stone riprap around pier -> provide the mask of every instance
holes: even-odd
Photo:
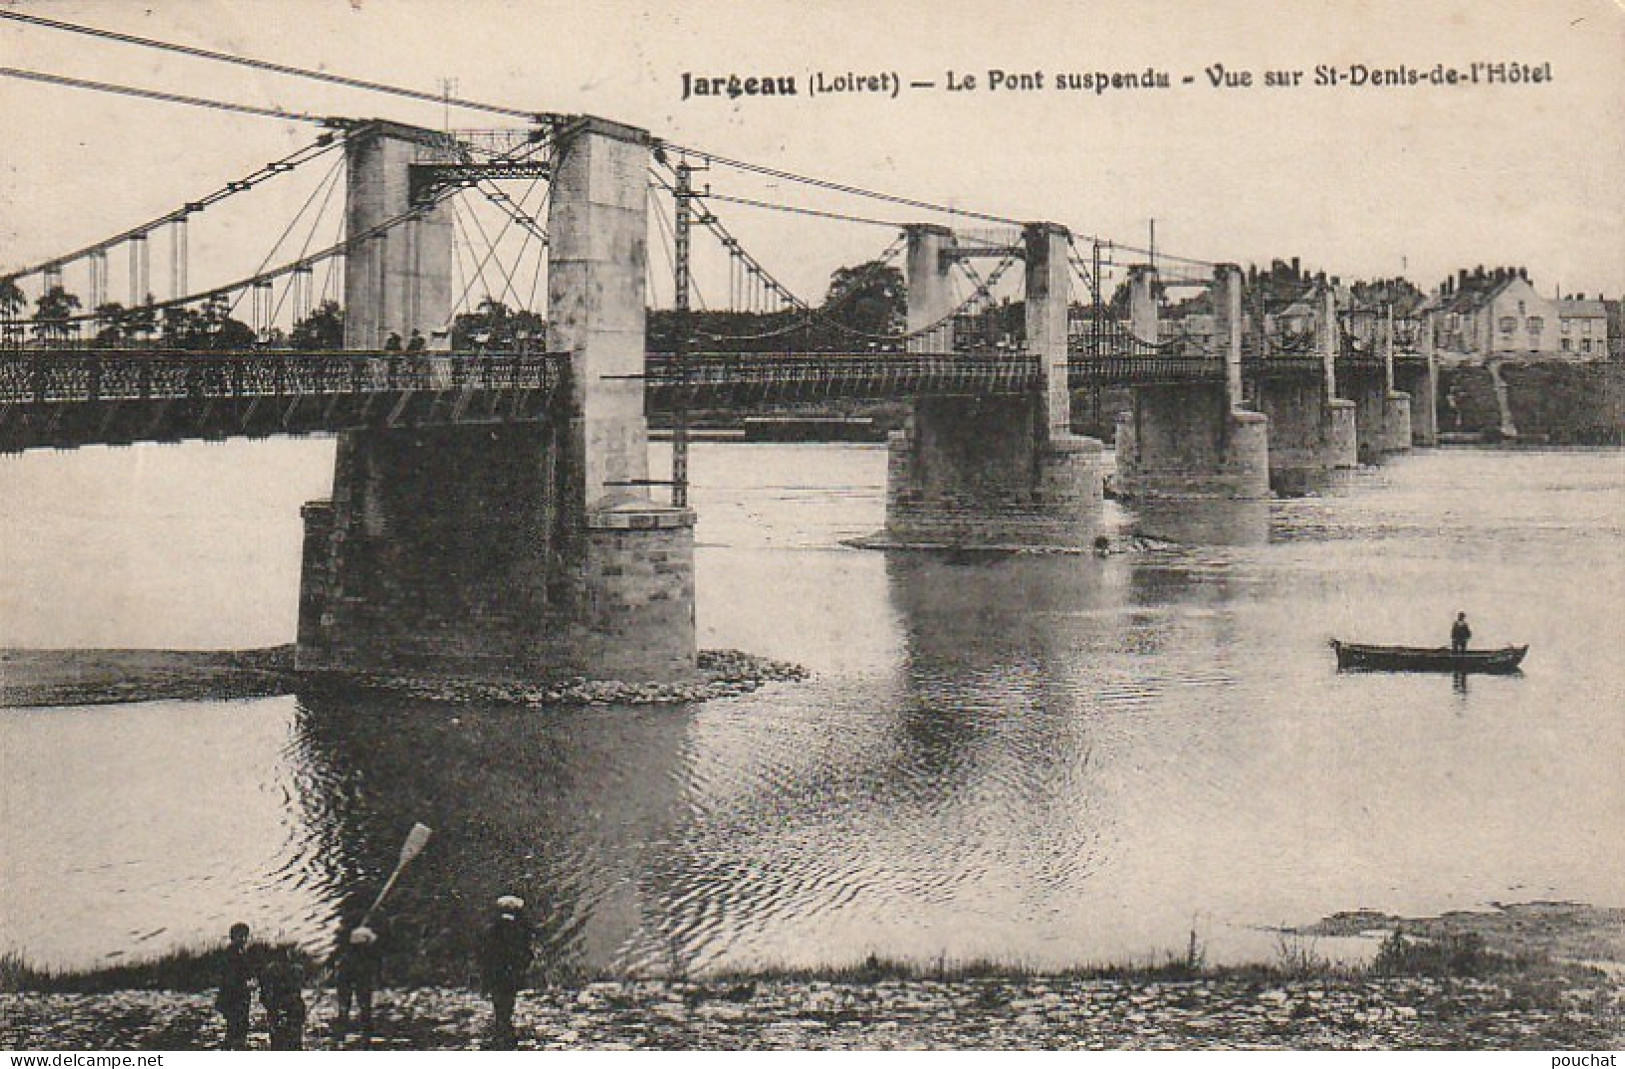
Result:
[[[272,696],[310,690],[363,690],[387,693],[410,700],[532,706],[677,704],[713,700],[748,693],[770,682],[792,682],[808,678],[803,667],[734,650],[701,650],[692,679],[657,682],[631,682],[564,675],[528,682],[420,677],[382,673],[314,673],[295,670],[293,646],[241,651],[101,650],[0,650],[0,707],[91,705],[164,700],[217,700]]]

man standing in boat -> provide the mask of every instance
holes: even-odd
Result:
[[[1459,612],[1451,630],[1451,646],[1453,655],[1461,655],[1465,653],[1472,633],[1465,616],[1465,612]]]

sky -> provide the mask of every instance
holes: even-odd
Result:
[[[1468,2],[1031,2],[1018,7],[961,0],[733,4],[516,0],[175,0],[103,2],[0,0],[1,8],[437,92],[451,78],[456,96],[541,111],[591,113],[650,129],[657,137],[741,160],[1004,217],[1061,222],[1077,232],[1144,246],[1154,217],[1159,250],[1207,261],[1260,262],[1292,256],[1345,278],[1407,276],[1429,288],[1460,266],[1524,265],[1540,292],[1625,294],[1625,8],[1613,0],[1472,0]],[[165,212],[311,140],[310,126],[0,79],[0,271],[60,253]],[[431,126],[488,127],[510,121],[0,21],[2,65],[324,114],[384,117]],[[765,264],[798,292],[817,297],[833,268],[875,255],[892,237],[887,228],[809,220],[718,203],[715,208]],[[193,228],[193,283],[247,275],[311,187],[303,186],[209,232]],[[1382,87],[1314,84],[1316,68],[1467,68],[1474,61],[1528,64],[1552,72],[1542,84]],[[843,197],[717,167],[701,177],[716,191],[901,222],[939,219],[915,208]],[[695,78],[728,75],[794,77],[795,97],[681,97],[685,71]],[[1147,71],[1168,72],[1168,90],[1057,90],[1059,73]],[[936,83],[889,93],[810,95],[814,79],[853,73]],[[987,89],[992,71],[1044,74],[1042,90]],[[1209,69],[1251,73],[1254,85],[1214,89]],[[1297,86],[1266,86],[1266,72],[1301,72]]]

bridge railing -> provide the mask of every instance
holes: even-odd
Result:
[[[1146,384],[1223,381],[1225,369],[1221,360],[1201,354],[1093,354],[1085,352],[1071,354],[1069,358],[1069,383],[1074,386],[1120,384]]]
[[[672,353],[649,353],[645,373],[647,385],[661,400],[681,396],[695,404],[777,398],[808,399],[820,396],[903,396],[913,393],[1020,393],[1038,388],[1041,372],[1036,357],[1027,352],[1000,349],[976,352],[930,353],[758,353],[712,352],[690,354],[681,369]],[[1222,382],[1226,374],[1221,359],[1194,346],[1125,346],[1121,348],[1074,346],[1068,357],[1068,382],[1075,387],[1115,384]],[[1320,358],[1312,354],[1275,354],[1243,360],[1248,377],[1313,376],[1321,374]]]
[[[0,403],[84,402],[320,395],[482,389],[552,389],[559,383],[565,364],[564,358],[551,354],[484,353],[479,355],[387,352],[216,352],[183,350],[100,351],[40,349],[0,353]]]
[[[688,354],[681,365],[671,353],[652,353],[647,356],[646,381],[650,389],[660,394],[682,393],[695,402],[770,396],[792,399],[860,394],[868,396],[904,395],[913,392],[1015,393],[1033,389],[1040,373],[1036,358],[1024,352],[1000,351],[981,353],[755,353],[710,352]]]
[[[1324,364],[1322,355],[1312,352],[1274,350],[1261,353],[1243,352],[1242,363],[1243,377],[1251,379],[1290,378],[1313,378],[1324,374]]]

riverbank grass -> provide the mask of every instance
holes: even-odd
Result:
[[[815,967],[763,966],[660,978],[688,983],[708,998],[749,991],[754,985],[819,983],[856,986],[898,983],[961,983],[969,981],[1114,981],[1132,984],[1212,981],[1275,984],[1310,980],[1347,981],[1400,978],[1525,980],[1534,983],[1599,979],[1604,975],[1594,967],[1558,959],[1543,953],[1505,953],[1492,948],[1477,933],[1448,933],[1434,938],[1391,932],[1368,964],[1336,962],[1316,953],[1313,942],[1284,933],[1272,961],[1221,965],[1207,964],[1201,943],[1193,936],[1186,950],[1148,959],[1091,964],[1061,969],[1040,969],[1015,960],[981,958],[958,960],[945,957],[923,962],[871,955],[855,963]],[[0,993],[96,993],[130,990],[206,991],[216,986],[223,971],[224,945],[214,947],[176,949],[154,958],[88,968],[58,969],[35,966],[17,953],[0,954]],[[571,971],[536,976],[545,985],[568,988],[649,978],[614,972]],[[257,957],[292,954],[312,977],[319,971],[320,961],[290,945],[255,945]],[[404,988],[437,987],[450,977],[396,985]]]
[[[24,955],[13,952],[0,954],[0,993],[98,994],[135,990],[194,992],[214,990],[224,972],[226,946],[222,943],[214,947],[180,947],[158,956],[87,968],[60,969],[33,965]],[[304,967],[307,976],[315,976],[320,962],[290,944],[255,944],[254,953],[261,958],[290,955]]]

